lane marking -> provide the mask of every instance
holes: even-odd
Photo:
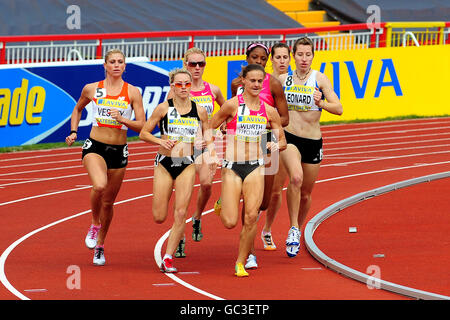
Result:
[[[391,184],[364,192],[359,193],[335,203],[321,211],[305,224],[304,238],[306,246],[311,255],[318,261],[327,267],[339,273],[358,281],[368,284],[373,281],[377,282],[379,288],[399,294],[420,299],[442,299],[449,300],[450,297],[443,295],[408,287],[380,279],[374,279],[373,277],[349,267],[341,263],[326,255],[316,244],[313,239],[313,236],[318,227],[327,219],[340,212],[344,209],[365,200],[369,200],[374,197],[406,187],[439,179],[450,178],[450,171],[447,171],[402,181]]]
[[[180,271],[182,272],[178,272],[178,274],[183,275],[197,275],[201,273],[198,271],[184,271],[186,272]]]
[[[390,149],[374,150],[359,151],[355,152],[350,152],[334,154],[324,154],[327,156],[332,156],[351,155],[362,154],[373,153],[392,152],[409,150],[422,149],[426,148],[428,149],[433,148],[450,147],[450,144],[443,144],[439,145],[431,145],[421,146],[407,147]]]
[[[10,204],[26,201],[28,200],[40,198],[54,195],[59,194],[86,189],[93,187],[90,185],[82,185],[82,186],[75,188],[58,191],[43,194],[32,196],[27,197],[0,203],[0,206],[4,206]],[[153,176],[148,176],[146,177],[135,178],[129,179],[124,179],[123,182],[133,182],[150,179],[153,179]],[[214,180],[212,184],[221,182],[221,180]],[[194,186],[194,187],[199,186],[199,184],[195,185]]]
[[[4,265],[7,257],[14,248],[23,241],[30,237],[36,233],[53,226],[58,223],[61,223],[87,213],[91,211],[89,210],[85,211],[85,212],[59,220],[56,222],[34,231],[16,241],[7,248],[0,257],[0,278],[2,283],[9,289],[15,290],[15,289],[9,282],[6,277],[4,273]],[[361,173],[353,175],[342,176],[341,178],[334,178],[322,180],[317,182],[322,182],[335,180],[347,178],[360,175],[376,173],[390,171],[394,170],[398,170],[398,168],[390,168],[392,169],[380,170],[371,172]],[[402,169],[414,168],[420,166],[428,166],[444,164],[450,163],[450,161],[436,163],[424,164],[416,166],[402,167]],[[42,197],[43,195],[38,195],[40,196],[28,197],[13,201],[11,201],[1,204],[0,205],[4,205],[17,202],[33,199],[38,197]],[[85,187],[79,188],[49,193],[44,196],[54,195],[55,194],[78,190],[91,187],[90,185]],[[133,198],[123,201],[132,201],[137,198]],[[149,161],[147,160],[133,160],[136,161]],[[10,288],[6,286],[5,283],[9,284]],[[341,164],[344,165],[351,163],[351,162]],[[150,195],[145,195],[140,197],[146,197]],[[20,296],[22,294],[16,290]],[[29,299],[28,298],[22,295],[25,299]],[[209,212],[213,212],[212,208]],[[341,142],[335,142],[336,144]],[[433,135],[438,135],[436,134],[430,134]],[[180,280],[184,283],[186,282]],[[385,140],[390,138],[386,138]]]
[[[12,251],[22,242],[39,232],[45,230],[58,224],[83,215],[89,213],[90,209],[74,215],[61,219],[50,224],[35,230],[27,234],[14,242],[4,251],[0,257],[0,282],[14,295],[23,300],[28,300],[30,299],[21,293],[9,283],[5,273],[5,265],[7,258]],[[408,167],[394,168],[367,172],[332,178],[319,180],[315,183],[319,183],[337,180],[376,173],[405,169],[415,168],[419,166],[410,166]],[[197,288],[186,282],[180,279],[173,274],[164,274],[173,280],[190,289],[214,299],[223,300],[224,299]],[[170,230],[168,230],[158,241],[154,249],[154,255],[155,261],[159,269],[162,260],[161,253],[161,249],[164,242],[168,237]],[[114,203],[116,205],[152,196],[154,194],[148,194],[124,200]],[[36,198],[34,197],[29,197],[13,201],[15,202],[28,200],[30,198]],[[207,214],[214,211],[214,209],[210,209],[202,214]],[[437,163],[437,165],[450,163],[450,161]],[[82,188],[70,189],[70,191],[85,189],[83,186]],[[49,194],[48,195],[63,193],[63,191]],[[188,218],[185,223],[190,222],[192,218]],[[222,181],[218,180],[217,181],[213,181],[213,183],[219,183]],[[420,166],[428,166],[433,164],[425,164]],[[0,203],[1,206],[9,203]],[[287,188],[283,188],[284,191]]]
[[[340,132],[345,131],[365,130],[382,129],[395,127],[418,126],[425,125],[447,124],[450,122],[448,121],[441,121],[436,118],[435,117],[432,121],[420,122],[422,123],[413,122],[393,124],[391,123],[384,125],[382,124],[387,122],[371,122],[371,124],[376,124],[372,126],[366,124],[370,124],[368,123],[355,123],[351,125],[358,125],[358,127],[352,128],[333,130],[325,130],[329,126],[324,126],[324,130],[321,131],[328,133]],[[405,121],[403,120],[398,120],[401,121]],[[443,118],[441,119],[445,119],[447,118]],[[436,121],[433,120],[438,120]]]
[[[450,153],[450,150],[445,150],[443,151],[439,151],[423,153],[409,154],[405,155],[391,156],[380,157],[361,160],[354,161],[335,164],[324,164],[320,166],[322,167],[351,164],[368,162],[375,161],[379,161],[392,159],[396,159],[412,157],[431,155],[438,154]],[[87,175],[86,171],[85,173],[76,174],[63,176],[59,176],[46,178],[39,178],[32,180],[16,182],[3,184],[0,184],[0,187],[5,186],[9,186],[30,183],[40,182],[59,179],[70,178]],[[144,161],[149,161],[147,160],[141,160]],[[324,156],[327,157],[327,155]]]
[[[45,289],[24,289],[25,292],[46,292],[49,290]]]
[[[324,142],[324,147],[327,151],[355,149],[368,148],[377,147],[381,147],[397,145],[406,144],[411,144],[415,145],[423,143],[437,142],[446,141],[450,140],[450,136],[449,138],[435,139],[424,140],[416,141],[409,141],[395,142],[389,143],[373,144],[369,144],[361,146],[362,145],[356,146],[350,146],[334,148],[330,148],[326,147],[329,145],[336,144],[338,143],[331,143],[329,144]],[[379,138],[374,141],[379,141]]]
[[[426,131],[428,132],[438,130],[450,129],[450,126],[445,126],[443,127],[424,128],[416,129],[401,130],[389,131],[384,131],[369,133],[359,133],[351,135],[333,136],[328,136],[324,135],[324,139],[336,139],[345,138],[356,137],[367,136],[386,135],[390,135],[398,133],[404,133],[422,131]]]
[[[175,274],[167,273],[163,274],[180,284],[193,291],[206,296],[215,300],[225,300],[225,299],[205,291],[194,286],[177,277]],[[162,262],[162,248],[163,244],[169,236],[170,228],[157,242],[154,249],[154,257],[157,267],[159,268]],[[201,214],[204,215],[214,211],[214,209],[211,209]],[[190,218],[185,221],[188,223],[193,219]]]

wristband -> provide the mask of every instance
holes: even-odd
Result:
[[[77,131],[75,130],[71,130],[69,135],[71,135],[73,133],[77,134]]]

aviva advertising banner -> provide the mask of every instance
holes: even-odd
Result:
[[[325,73],[330,80],[343,105],[344,111],[342,117],[323,112],[321,121],[336,121],[360,119],[377,119],[389,117],[411,115],[430,116],[450,114],[450,105],[444,94],[450,86],[450,45],[416,47],[382,48],[355,50],[317,51],[314,58],[312,68]],[[245,64],[245,55],[233,61],[224,57],[216,58],[209,58],[208,65],[205,75],[208,80],[219,85],[228,98],[231,94],[229,90],[231,81]],[[273,69],[269,61],[265,70],[270,73]],[[295,70],[295,64],[292,58],[290,67]],[[227,72],[227,77],[222,76]]]
[[[324,72],[330,80],[344,107],[343,116],[335,116],[323,111],[321,121],[332,121],[362,119],[377,119],[396,116],[413,115],[429,116],[450,114],[450,106],[444,95],[450,84],[450,45],[396,48],[385,48],[339,51],[320,51],[316,52],[312,68]],[[0,147],[47,142],[63,142],[70,129],[70,116],[84,85],[104,78],[103,61],[69,64],[21,65],[0,67]],[[156,106],[165,99],[169,88],[168,72],[174,68],[183,66],[181,61],[162,62],[134,61],[128,59],[124,80],[140,88],[147,117],[149,117]],[[245,63],[244,56],[208,58],[203,79],[219,86],[225,97],[230,98],[230,83],[238,74]],[[88,106],[83,112],[79,128],[79,139],[88,138],[91,127],[92,111]],[[267,72],[272,72],[270,61],[266,68]],[[130,136],[138,135],[131,130],[127,130]],[[296,69],[293,59],[290,68]]]
[[[75,64],[59,63],[42,65],[4,66],[0,71],[0,147],[49,142],[64,142],[65,138],[70,130],[70,120],[71,114],[85,84],[98,81],[104,79],[103,60],[93,62],[79,62]],[[169,89],[168,71],[182,65],[181,61],[152,63],[146,62],[127,62],[126,71],[123,76],[124,80],[138,87],[141,91],[146,115],[149,116],[157,105],[164,100]],[[88,138],[92,122],[92,110],[89,105],[83,111],[78,131],[78,139]],[[127,130],[130,136],[139,134],[131,130]]]

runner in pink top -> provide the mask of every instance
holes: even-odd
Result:
[[[260,98],[277,110],[280,116],[283,128],[289,124],[289,114],[286,99],[282,85],[278,78],[267,73],[263,82],[263,88],[260,94]],[[246,60],[248,64],[258,64],[265,68],[270,54],[269,49],[263,43],[252,43],[247,47],[246,54]],[[275,176],[269,168],[275,165],[266,160],[266,167],[264,179],[264,197],[260,209],[261,211],[266,210],[269,206],[270,201],[272,197],[272,190],[274,178]],[[234,96],[241,91],[242,77],[240,76],[232,80],[231,87],[232,96]],[[253,253],[253,248],[252,253],[249,258],[248,268],[257,268],[256,257]],[[219,213],[219,203],[216,201],[215,208],[215,212]],[[271,134],[269,131],[267,135],[267,140],[271,139]]]
[[[236,135],[236,140],[250,142],[256,142],[261,140],[261,136],[266,132],[267,116],[265,102],[261,98],[260,94],[260,108],[257,110],[252,110],[246,106],[242,94],[237,95],[239,105],[238,109],[234,117],[231,121],[227,123],[227,135]]]
[[[191,90],[191,100],[192,100],[197,103],[198,106],[201,106],[205,108],[207,112],[209,120],[211,118],[214,111],[215,96],[214,95],[211,89],[211,87],[209,83],[203,80],[203,84],[204,88],[200,90],[196,91]]]
[[[243,197],[244,203],[242,215],[242,228],[239,238],[239,249],[235,267],[235,276],[244,277],[249,275],[244,266],[252,247],[257,230],[257,220],[263,196],[264,182],[264,153],[268,148],[275,158],[278,150],[283,150],[286,146],[284,135],[281,124],[280,117],[276,109],[261,100],[260,93],[265,75],[264,69],[261,65],[250,64],[243,69],[242,80],[244,87],[244,92],[226,101],[210,121],[211,128],[216,128],[226,120],[227,125],[226,146],[221,173],[222,177],[221,196],[223,200],[220,218],[227,229],[233,228],[239,224],[239,216],[240,198]],[[271,128],[277,141],[262,143],[267,128]]]
[[[274,99],[272,95],[270,84],[271,74],[266,73],[266,75],[263,82],[262,89],[260,93],[260,99],[270,105],[275,107],[275,103]],[[243,87],[239,86],[237,90],[236,95],[244,93],[243,92]]]
[[[289,122],[289,114],[286,100],[281,82],[275,77],[270,74],[266,73],[263,84],[263,88],[260,94],[260,98],[270,105],[277,109],[281,119],[281,123],[283,127],[287,126]],[[259,64],[265,68],[270,54],[269,50],[263,43],[252,43],[247,47],[246,54],[246,60],[248,64]],[[240,75],[231,82],[231,88],[232,96],[236,96],[238,93],[242,93],[242,77]]]
[[[267,103],[268,104],[275,107],[275,103],[270,87],[270,81],[271,75],[267,73],[263,82],[263,87],[260,93],[260,99]]]

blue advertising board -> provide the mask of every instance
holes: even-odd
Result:
[[[29,144],[52,142],[63,142],[70,131],[70,117],[83,88],[86,84],[104,79],[103,60],[99,61],[68,63],[56,63],[41,65],[4,66],[0,68],[0,147],[15,146]],[[141,60],[128,60],[123,79],[140,89],[143,97],[143,105],[148,118],[151,114],[155,107],[164,100],[170,88],[168,76],[169,71],[182,65],[182,61],[149,62]],[[92,112],[89,104],[83,111],[78,130],[78,139],[88,138],[92,122]],[[134,136],[138,133],[128,129],[128,136]]]

